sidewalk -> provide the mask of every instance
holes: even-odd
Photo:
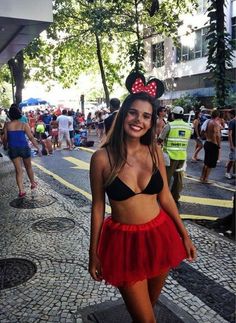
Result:
[[[12,163],[5,156],[0,159],[0,297],[0,323],[60,322],[70,323],[75,322],[116,322],[125,323],[131,322],[124,307],[118,291],[114,288],[104,284],[95,282],[91,279],[87,270],[88,258],[90,202],[78,193],[73,192],[74,200],[70,199],[54,190],[38,177],[39,187],[37,194],[34,199],[28,198],[21,204],[15,201],[17,194]],[[157,310],[164,318],[160,322],[200,322],[234,322],[235,276],[235,243],[225,238],[221,237],[202,227],[189,222],[185,223],[198,250],[198,260],[194,263],[183,263],[178,270],[171,273],[164,288]]]

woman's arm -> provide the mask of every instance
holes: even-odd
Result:
[[[24,123],[24,130],[27,136],[34,146],[38,151],[40,154],[40,149],[38,144],[32,133],[30,129],[29,124]]]
[[[179,233],[183,240],[186,250],[188,256],[188,260],[192,261],[196,259],[196,250],[182,221],[180,216],[175,202],[170,192],[167,180],[166,171],[166,167],[165,169],[163,154],[161,149],[160,146],[157,146],[157,152],[159,164],[159,169],[163,179],[164,185],[162,190],[160,194],[159,195],[159,200],[161,208],[166,211],[167,214],[171,217],[174,222]]]
[[[101,230],[104,218],[105,210],[105,197],[103,172],[104,168],[104,155],[102,150],[97,150],[93,155],[91,159],[90,166],[90,181],[92,196],[91,226],[90,236],[89,261],[89,271],[93,279],[100,281],[102,278],[102,270],[99,259],[97,255],[97,251]]]

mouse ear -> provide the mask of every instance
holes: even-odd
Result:
[[[155,98],[159,98],[164,92],[164,86],[163,82],[155,78],[150,79],[146,85],[144,75],[140,72],[133,72],[127,77],[126,82],[126,87],[130,93],[135,94],[133,93],[145,92],[149,94],[151,96]]]
[[[152,78],[154,79],[150,79],[148,82],[146,87],[149,87],[149,83],[150,84],[154,85],[152,86],[155,87],[154,84],[155,81],[156,87],[155,98],[157,98],[161,97],[164,92],[164,86],[163,82],[156,78]]]
[[[145,84],[145,79],[144,75],[140,72],[136,71],[137,72],[133,72],[129,74],[127,78],[125,83],[126,87],[131,94],[136,92],[133,92],[133,88],[135,84],[136,83],[138,82],[144,86]]]

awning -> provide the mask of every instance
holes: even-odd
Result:
[[[47,27],[53,21],[52,4],[52,0],[42,0],[38,1],[28,0],[0,0],[0,66],[6,63],[10,59],[15,56],[18,52],[24,48]]]
[[[176,91],[166,92],[158,99],[163,100],[170,100],[179,98],[185,96],[189,95],[195,97],[211,97],[215,95],[215,90],[213,87],[209,87],[207,88],[199,88],[187,90],[181,91]]]

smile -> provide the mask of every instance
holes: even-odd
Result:
[[[142,127],[135,125],[132,124],[131,123],[130,128],[135,131],[139,131],[143,129]]]

